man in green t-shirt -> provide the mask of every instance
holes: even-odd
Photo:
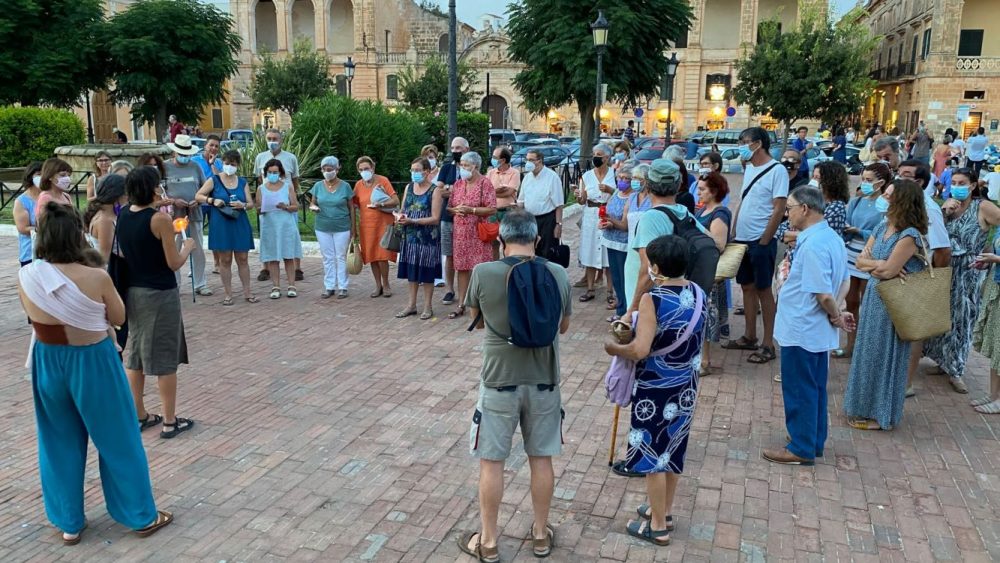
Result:
[[[540,348],[519,348],[491,330],[487,330],[484,339],[480,391],[470,434],[470,452],[480,459],[480,493],[483,530],[460,536],[458,545],[462,551],[482,559],[493,560],[497,555],[497,518],[503,491],[503,472],[505,460],[510,454],[514,432],[520,422],[525,452],[529,458],[534,519],[532,530],[534,555],[542,558],[550,554],[553,532],[547,521],[553,492],[554,478],[551,456],[561,453],[561,433],[562,417],[559,369],[558,334],[550,347]],[[482,316],[477,328],[491,327],[500,331],[509,326],[507,295],[507,275],[511,266],[499,261],[480,263],[474,268],[465,302],[472,317]],[[500,237],[504,256],[534,260],[539,230],[533,216],[522,209],[508,212],[500,224]],[[559,288],[563,312],[559,331],[562,335],[568,330],[571,311],[570,286],[565,268],[547,261],[547,266]]]

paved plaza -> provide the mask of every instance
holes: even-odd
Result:
[[[14,238],[0,238],[0,328],[4,343],[0,395],[0,561],[387,561],[472,561],[457,551],[455,536],[478,526],[478,464],[468,455],[468,434],[478,383],[481,333],[467,334],[468,319],[448,321],[449,307],[436,304],[434,320],[395,319],[392,314],[405,305],[405,285],[396,282],[392,299],[369,299],[372,283],[368,270],[354,279],[349,300],[321,300],[321,262],[305,258],[299,299],[267,300],[270,282],[252,282],[262,303],[223,307],[219,277],[210,280],[218,294],[192,302],[186,277],[181,294],[192,365],[180,368],[178,414],[196,419],[196,428],[173,440],[160,440],[155,430],[143,434],[158,506],[174,512],[177,521],[149,539],[139,539],[111,520],[104,508],[95,450],[91,450],[85,486],[89,525],[79,546],[65,548],[45,517],[40,492],[30,381],[23,366],[29,331],[17,300]],[[627,536],[624,525],[644,498],[644,480],[614,476],[607,465],[613,409],[604,397],[606,309],[602,298],[585,304],[575,303],[571,329],[562,339],[562,393],[566,409],[564,454],[555,459],[556,487],[551,519],[558,533],[553,561],[1000,561],[1000,416],[977,415],[966,403],[987,385],[988,364],[974,354],[967,378],[972,395],[952,393],[945,376],[919,376],[899,429],[889,433],[850,431],[840,409],[849,362],[834,359],[830,387],[831,436],[824,457],[812,468],[783,467],[760,460],[760,449],[785,443],[780,385],[771,381],[779,363],[755,366],[745,362],[746,352],[720,351],[725,374],[703,377],[687,459],[673,513],[677,526],[671,546],[656,548]],[[500,524],[502,561],[534,561],[526,536],[531,524],[527,460],[521,453],[508,461]],[[150,411],[160,412],[153,381],[147,384]],[[618,442],[621,455],[629,420],[623,411]],[[742,334],[742,317],[733,317],[733,337]]]

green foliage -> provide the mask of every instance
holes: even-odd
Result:
[[[604,56],[603,81],[608,84],[608,99],[623,105],[635,106],[647,97],[655,95],[666,72],[665,53],[690,25],[693,15],[687,0],[523,0],[509,4],[507,30],[511,40],[508,52],[512,59],[527,66],[514,79],[515,86],[524,98],[524,105],[533,113],[543,116],[549,109],[576,102],[581,114],[582,147],[590,147],[595,106],[596,70],[595,50],[590,24],[598,18],[598,8],[602,9],[610,25],[607,50]]]
[[[311,138],[317,134],[319,151],[337,156],[341,162],[340,177],[349,181],[358,178],[355,162],[362,155],[370,156],[376,163],[376,172],[397,181],[408,181],[410,162],[418,156],[423,145],[428,142],[428,136],[423,126],[416,116],[404,111],[393,112],[380,103],[372,101],[361,101],[332,94],[305,102],[299,112],[292,116],[292,132],[305,138]],[[302,174],[316,173],[303,167]]]
[[[814,14],[805,14],[798,29],[779,34],[775,26],[761,26],[766,31],[758,43],[737,62],[737,84],[732,91],[737,102],[748,105],[754,114],[767,114],[789,127],[797,120],[810,118],[819,119],[831,124],[858,112],[874,83],[867,75],[875,42],[865,28],[857,23],[857,18],[845,18],[836,26]]]
[[[447,110],[449,81],[448,66],[443,57],[432,57],[427,60],[422,73],[408,64],[399,74],[399,87],[402,100],[412,109],[422,109],[442,112]],[[471,89],[476,79],[476,71],[466,62],[458,62],[458,88],[457,107],[461,110],[469,107],[475,94]]]
[[[148,123],[155,123],[158,138],[162,138],[166,130],[168,114],[174,113],[183,121],[196,121],[206,103],[223,103],[226,96],[225,82],[236,74],[241,43],[232,18],[217,8],[194,0],[141,0],[113,16],[107,26],[106,36],[111,60],[110,69],[115,86],[111,93],[112,99],[120,105],[132,105],[133,117]]]
[[[40,161],[51,157],[55,148],[61,146],[81,144],[85,142],[84,126],[76,115],[69,111],[58,109],[30,107],[0,107],[0,167],[22,167],[32,161]]]
[[[282,141],[282,149],[295,155],[298,159],[300,177],[319,177],[319,164],[322,158],[327,154],[326,149],[322,146],[318,132],[307,136],[300,131],[294,129],[283,134]],[[252,143],[238,145],[237,149],[241,154],[240,175],[250,177],[255,177],[254,163],[257,155],[268,150],[265,132],[255,129]]]
[[[458,136],[464,137],[469,141],[471,150],[480,154],[485,162],[489,161],[490,156],[488,153],[490,120],[488,115],[476,112],[458,112],[457,117],[457,126]],[[447,114],[442,112],[434,112],[427,110],[414,110],[410,112],[422,123],[428,138],[427,142],[436,146],[441,154],[450,154],[450,141],[447,130]]]
[[[448,14],[443,11],[440,6],[431,0],[420,0],[418,4],[420,8],[424,10],[440,17],[447,18]]]
[[[329,60],[326,55],[313,49],[310,41],[301,39],[295,43],[292,55],[280,60],[271,53],[261,53],[259,66],[254,67],[252,80],[248,94],[253,99],[254,107],[259,110],[268,109],[281,109],[293,115],[306,100],[321,97],[330,91],[334,83],[328,74]]]
[[[83,94],[88,90],[99,88],[105,84],[107,76],[105,58],[100,39],[103,35],[103,2],[99,0],[14,0],[3,3],[3,15],[0,19],[0,58],[0,104],[49,105],[64,107],[79,105]]]

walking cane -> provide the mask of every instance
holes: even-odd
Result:
[[[620,410],[620,405],[615,405],[611,437],[611,442],[608,463],[609,467],[613,465],[613,463],[616,447],[616,443]]]
[[[180,234],[184,242],[188,237],[186,232],[190,221],[185,217],[174,219],[173,223],[175,232]],[[191,274],[192,296],[193,303],[196,303],[196,293],[194,283],[193,254],[189,256],[189,266]]]

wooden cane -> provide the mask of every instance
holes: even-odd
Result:
[[[620,405],[615,405],[611,437],[611,443],[610,447],[608,465],[612,467],[615,454],[618,425],[620,410]]]

